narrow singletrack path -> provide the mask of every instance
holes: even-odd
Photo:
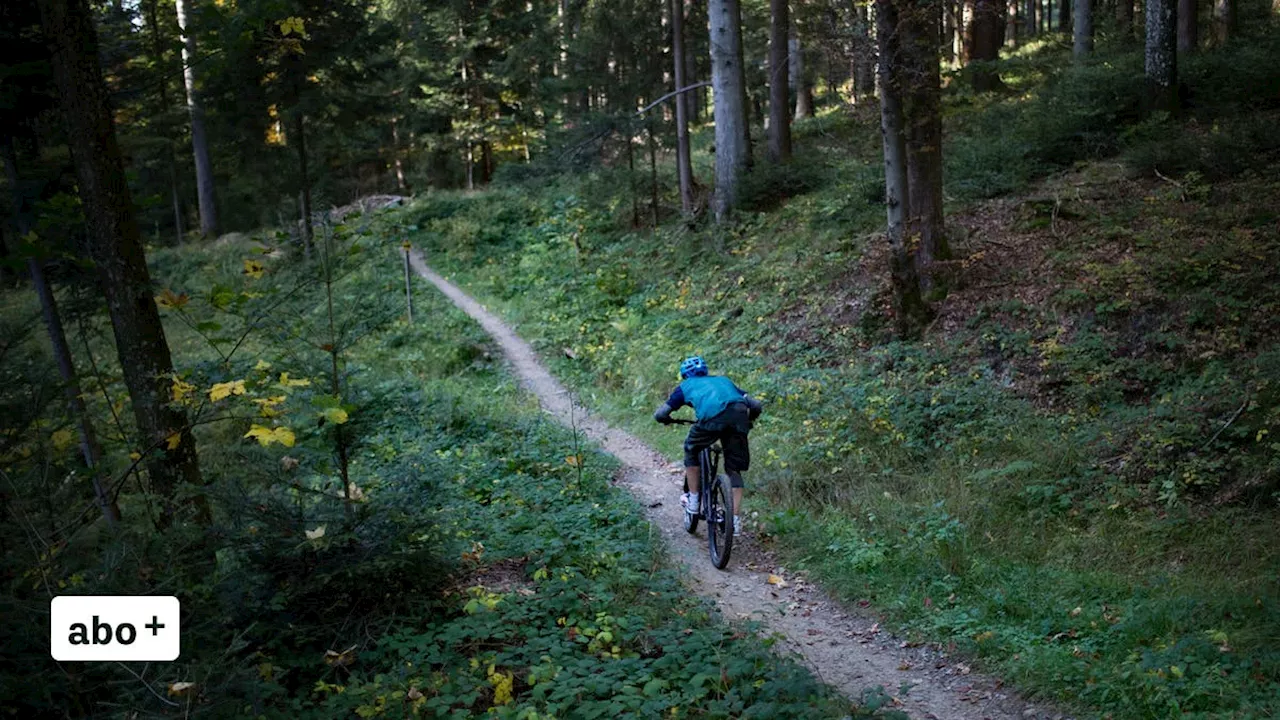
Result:
[[[779,571],[747,535],[736,539],[730,564],[724,571],[714,569],[707,556],[705,528],[693,537],[684,532],[679,515],[680,469],[633,435],[610,426],[574,402],[566,390],[542,365],[531,347],[495,315],[426,265],[416,250],[411,255],[412,268],[476,321],[494,338],[524,387],[539,399],[544,410],[560,422],[577,428],[621,461],[624,467],[621,481],[644,505],[651,524],[660,532],[671,555],[686,568],[685,579],[691,590],[714,601],[728,621],[749,619],[760,622],[766,633],[780,637],[774,647],[784,653],[794,653],[817,677],[853,700],[865,689],[881,685],[913,719],[966,720],[1021,718],[1060,719],[1066,717],[1051,709],[1027,703],[994,678],[975,673],[931,647],[912,647],[882,630],[867,613],[842,607],[819,589]],[[769,584],[769,576],[776,573],[783,576],[786,584]]]

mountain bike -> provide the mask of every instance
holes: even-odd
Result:
[[[701,489],[699,507],[694,512],[684,512],[684,528],[690,534],[695,534],[700,520],[707,521],[710,560],[717,569],[723,569],[729,561],[734,535],[734,517],[730,485],[725,477],[718,472],[722,449],[717,441],[701,451],[699,456]],[[672,418],[671,424],[693,425],[694,421]],[[683,491],[687,493],[689,489],[686,477]]]

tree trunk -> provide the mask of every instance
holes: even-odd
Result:
[[[392,146],[393,162],[397,185],[397,191],[405,195],[409,189],[405,179],[400,146],[400,140],[397,120],[393,119],[391,122],[392,138]],[[525,141],[526,163],[528,160],[528,145]]]
[[[875,71],[876,57],[875,42],[870,22],[868,4],[854,3],[855,28],[854,41],[854,84],[857,96],[861,98],[872,97],[875,91]]]
[[[708,0],[710,45],[714,107],[716,172],[713,208],[717,222],[725,222],[731,216],[737,197],[741,177],[748,166],[750,155],[746,125],[745,80],[742,59],[740,0]]]
[[[1236,20],[1236,0],[1215,0],[1213,8],[1213,24],[1215,45],[1220,46],[1226,44],[1235,32]]]
[[[1174,112],[1178,109],[1177,88],[1176,18],[1177,0],[1146,0],[1146,32],[1145,69],[1148,107],[1152,110]]]
[[[968,35],[969,44],[966,53],[969,63],[978,63],[978,67],[971,68],[971,79],[975,92],[990,92],[1004,86],[992,64],[998,60],[1001,41],[1000,32],[1005,21],[997,0],[973,0],[973,8]],[[922,15],[913,11],[912,16]]]
[[[1198,45],[1198,7],[1197,0],[1179,0],[1177,10],[1177,52],[1181,55],[1187,55],[1195,52]]]
[[[1122,41],[1126,42],[1132,39],[1133,35],[1134,15],[1134,0],[1117,0],[1116,9],[1116,14],[1118,34]]]
[[[178,25],[182,35],[183,78],[191,124],[192,143],[197,184],[197,192],[201,231],[206,237],[217,234],[217,219],[214,180],[204,122],[203,108],[196,82],[194,64],[196,56],[196,47],[194,35],[188,32],[187,12],[194,0],[175,0]]]
[[[1007,16],[1005,32],[1005,45],[1014,50],[1018,45],[1018,32],[1019,12],[1018,14],[1019,2],[1016,0],[1012,0],[1007,3]]]
[[[182,244],[184,239],[184,226],[179,188],[175,144],[172,138],[166,138],[166,151],[171,193],[172,208],[174,213],[175,234],[178,246]],[[153,62],[158,66],[163,66],[163,40],[157,10],[158,0],[151,0],[146,5],[148,23],[151,27]],[[159,110],[161,114],[167,113],[169,109],[167,82],[163,76],[158,84]]]
[[[1075,0],[1075,14],[1073,34],[1073,59],[1080,63],[1093,53],[1094,47],[1094,40],[1092,6],[1093,0]]]
[[[42,261],[34,257],[29,257],[27,263],[32,282],[40,303],[43,320],[49,337],[54,358],[62,380],[70,418],[77,423],[81,453],[89,474],[93,496],[108,525],[114,526],[121,518],[118,506],[108,494],[99,471],[101,453],[92,422],[83,399],[73,360],[53,291],[45,276]],[[30,218],[26,210],[18,169],[16,149],[12,137],[7,137],[3,147],[5,171],[11,193],[12,209],[11,227],[15,236],[21,238],[30,232]]]
[[[694,211],[693,184],[688,127],[688,100],[686,92],[678,92],[675,98],[677,166],[682,212],[687,216]],[[687,80],[683,25],[683,0],[669,0],[672,24],[672,44],[674,68],[674,82],[677,90],[686,87]]]
[[[907,219],[909,212],[909,195],[902,81],[904,74],[899,66],[902,56],[900,44],[898,11],[892,0],[874,0],[879,54],[878,70],[880,90],[881,124],[886,182],[887,237],[889,248],[894,321],[899,336],[910,337],[925,322],[927,312],[907,243]]]
[[[185,486],[198,492],[201,486],[195,440],[184,414],[170,406],[173,366],[156,304],[109,106],[100,66],[91,12],[85,0],[40,0],[39,6],[67,128],[67,136],[79,185],[89,254],[97,267],[112,323],[118,357],[138,427],[152,490],[161,497],[163,525],[173,520],[175,497]],[[203,520],[207,520],[207,508],[201,507]]]
[[[1072,0],[1060,0],[1058,19],[1060,32],[1070,35],[1074,34],[1073,9]]]
[[[949,259],[950,255],[943,224],[941,86],[937,41],[940,33],[940,15],[936,12],[938,0],[909,0],[908,7],[899,6],[899,24],[901,39],[899,68],[906,78],[901,84],[904,100],[909,198],[908,237],[920,241],[914,257],[919,285],[926,295],[935,287],[932,268],[935,261]],[[1002,19],[998,13],[992,14],[997,32]]]
[[[1025,25],[1025,35],[1029,39],[1038,35],[1039,28],[1038,21],[1038,4],[1037,0],[1026,0]]]
[[[658,227],[660,219],[659,194],[656,155],[656,143],[654,135],[653,121],[651,117],[646,125],[650,165],[650,185],[651,193],[650,202],[654,229]]]
[[[311,189],[309,177],[305,132],[305,115],[296,111],[293,116],[293,122],[292,133],[296,139],[296,147],[298,156],[299,182],[299,200],[300,220],[302,224],[302,239],[305,258],[310,260],[314,237]]]
[[[796,95],[794,119],[798,121],[813,116],[813,107],[812,88],[807,76],[807,69],[804,59],[804,49],[801,43],[798,30],[793,23],[788,44],[789,54],[790,85],[794,90]]]
[[[789,0],[770,0],[771,14],[769,49],[769,112],[768,151],[770,160],[776,164],[790,161],[792,151],[791,144],[789,93],[788,83],[789,79]]]

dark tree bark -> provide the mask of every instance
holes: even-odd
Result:
[[[1073,36],[1073,57],[1075,61],[1080,62],[1084,60],[1094,52],[1093,16],[1092,9],[1093,0],[1075,0],[1075,18]]]
[[[1235,33],[1236,23],[1236,0],[1215,0],[1213,8],[1213,23],[1214,43],[1218,46],[1225,45]]]
[[[693,184],[688,126],[688,100],[686,92],[678,92],[674,100],[675,104],[677,151],[677,165],[682,211],[685,215],[691,215],[694,209]],[[671,14],[674,74],[674,82],[677,90],[687,86],[686,60],[683,25],[683,0],[669,0],[669,9]]]
[[[152,490],[161,497],[163,524],[169,524],[175,511],[175,497],[184,484],[197,492],[202,488],[194,437],[185,416],[170,405],[173,367],[143,251],[98,58],[97,40],[87,0],[38,0],[43,26],[51,51],[53,65],[82,202],[89,253],[97,267],[110,315],[120,364],[141,438]],[[177,435],[177,445],[171,448],[168,439]]]
[[[1071,35],[1073,34],[1073,9],[1072,0],[1060,0],[1058,15],[1059,31]]]
[[[1117,0],[1116,5],[1116,17],[1118,34],[1122,41],[1128,41],[1133,38],[1134,30],[1134,4],[1135,0]]]
[[[1186,55],[1194,53],[1198,46],[1199,35],[1198,22],[1198,7],[1197,0],[1179,0],[1177,11],[1177,50],[1180,55]]]
[[[1026,0],[1024,17],[1025,25],[1025,35],[1029,39],[1038,35],[1039,31],[1038,16],[1038,0]]]
[[[886,181],[887,238],[889,249],[894,321],[898,335],[905,337],[913,336],[927,320],[928,309],[922,298],[916,270],[908,247],[907,220],[910,210],[905,123],[903,111],[904,97],[902,82],[904,74],[900,65],[902,56],[899,15],[893,0],[875,0],[876,31],[879,54],[878,70],[880,86],[881,123]]]
[[[914,259],[921,289],[926,295],[934,288],[933,265],[935,261],[949,259],[950,253],[943,225],[941,87],[938,42],[940,31],[940,15],[937,11],[938,0],[908,0],[909,4],[899,6],[900,68],[905,78],[902,82],[906,128],[909,201],[908,237],[919,242]],[[1000,17],[996,14],[998,31]]]
[[[312,214],[312,202],[305,134],[305,116],[299,112],[293,113],[291,133],[295,141],[298,158],[299,182],[299,204],[300,220],[302,227],[302,240],[305,258],[310,259],[314,238],[314,232]]]
[[[742,59],[741,11],[738,0],[708,0],[715,129],[715,158],[716,172],[713,208],[717,223],[728,221],[736,202],[740,181],[750,162],[750,149],[747,122],[744,69]]]
[[[179,28],[182,34],[183,46],[182,52],[184,84],[191,124],[192,143],[197,183],[197,194],[202,234],[215,236],[218,227],[215,198],[214,178],[205,129],[203,107],[196,81],[194,65],[196,52],[195,36],[188,31],[187,12],[194,0],[176,0],[176,11]]]
[[[769,117],[768,150],[770,160],[775,163],[789,162],[792,153],[791,142],[789,88],[789,29],[790,25],[788,0],[770,0],[771,16],[769,50]]]
[[[854,24],[852,70],[856,99],[872,97],[875,92],[875,73],[876,55],[875,42],[869,16],[869,4],[854,2]]]
[[[1145,68],[1148,106],[1151,110],[1176,112],[1178,108],[1177,87],[1176,18],[1177,0],[1146,0],[1146,29]]]
[[[992,64],[998,60],[1003,26],[1006,21],[1001,10],[998,0],[973,0],[973,8],[968,35],[968,46],[966,54],[969,63],[978,63],[977,67],[971,68],[971,79],[974,89],[979,92],[986,92],[999,89],[1004,86]]]

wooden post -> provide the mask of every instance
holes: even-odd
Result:
[[[409,241],[405,239],[402,243],[404,262],[404,272],[406,299],[408,321],[411,325],[413,321],[412,289],[411,286],[411,264],[410,259],[411,245]]]

